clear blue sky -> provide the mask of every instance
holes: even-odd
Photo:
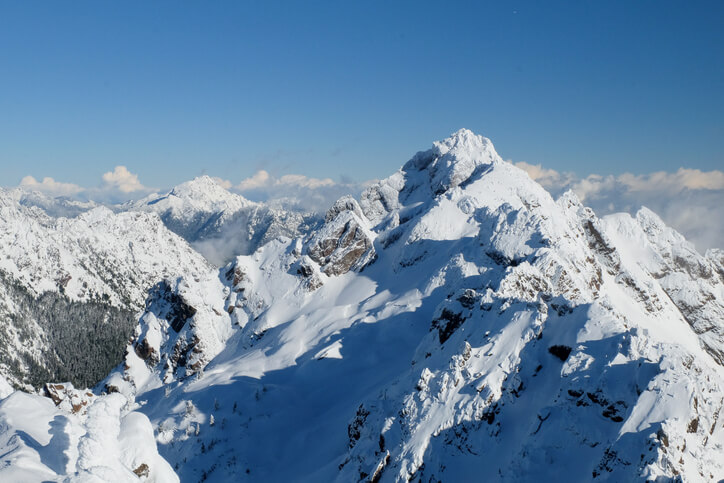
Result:
[[[674,170],[681,166],[710,170],[724,168],[724,2],[601,1],[539,2],[381,2],[101,1],[43,2],[0,0],[0,185],[14,185],[27,174],[86,185],[98,184],[101,174],[123,163],[147,185],[166,187],[204,172],[237,181],[263,167],[269,171],[361,180],[389,175],[416,151],[464,126],[491,138],[502,157],[584,174]]]

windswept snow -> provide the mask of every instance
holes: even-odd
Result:
[[[146,482],[169,483],[180,481],[168,464],[158,453],[151,424],[147,417],[140,413],[126,410],[127,400],[118,393],[98,398],[91,404],[75,415],[56,408],[51,399],[21,392],[15,392],[0,402],[0,445],[3,449],[0,464],[0,480],[10,482],[50,481],[65,482],[138,482],[140,477]]]

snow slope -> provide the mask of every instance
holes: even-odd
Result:
[[[0,444],[3,448],[0,465],[0,480],[8,482],[54,481],[61,482],[138,482],[139,478],[147,482],[168,483],[180,481],[168,464],[158,453],[151,424],[147,417],[139,413],[127,410],[127,400],[119,394],[98,397],[74,414],[57,408],[49,398],[17,391],[0,401],[0,419],[3,423],[0,433]]]
[[[464,129],[411,158],[398,172],[366,190],[358,201],[346,196],[329,209],[322,226],[303,237],[275,239],[213,273],[168,280],[153,287],[125,361],[96,388],[127,399],[152,422],[159,451],[183,481],[613,481],[652,480],[717,481],[724,478],[724,381],[722,326],[724,275],[718,250],[702,256],[650,211],[598,218],[569,192],[556,201],[524,172],[501,159],[489,140]],[[0,415],[1,436],[18,430],[16,421]],[[43,451],[35,446],[27,458],[41,458]]]

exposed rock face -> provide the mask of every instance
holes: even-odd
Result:
[[[367,221],[358,203],[351,197],[341,198],[328,212],[325,225],[313,235],[307,245],[307,252],[310,258],[317,263],[325,274],[332,276],[340,275],[352,270],[360,270],[375,258],[375,252],[373,244],[374,234],[369,230]]]
[[[136,355],[146,362],[151,367],[159,364],[161,357],[161,340],[170,338],[172,334],[159,334],[159,329],[154,322],[161,319],[165,322],[164,328],[171,328],[177,333],[182,329],[191,313],[189,306],[178,293],[173,292],[168,281],[161,281],[150,292],[146,304],[146,318],[153,322],[149,327],[144,327],[145,332],[137,333],[131,345]],[[197,312],[193,308],[193,313]]]
[[[43,394],[47,397],[53,400],[54,404],[58,407],[70,413],[76,414],[80,413],[85,414],[88,405],[92,403],[96,397],[93,392],[87,389],[81,390],[75,389],[71,383],[46,383],[43,389]]]
[[[316,290],[324,284],[319,267],[309,256],[305,255],[298,262],[297,273],[304,278],[306,287],[311,291]]]
[[[179,294],[172,291],[171,287],[167,281],[163,281],[158,284],[150,291],[147,303],[147,308],[152,310],[157,307],[161,310],[154,315],[166,319],[170,324],[172,329],[177,333],[181,331],[188,320],[196,314],[196,309],[187,303]],[[166,302],[164,304],[158,302]]]
[[[325,216],[325,222],[331,222],[340,214],[347,211],[354,213],[358,218],[363,219],[365,218],[360,206],[358,202],[351,196],[345,196],[336,201],[334,205],[328,210]]]
[[[127,352],[125,368],[138,367],[138,359],[144,365],[163,374],[164,380],[170,381],[177,377],[182,378],[198,373],[221,349],[224,341],[230,336],[232,311],[226,310],[223,297],[215,303],[207,294],[221,291],[221,281],[211,273],[206,276],[186,281],[182,279],[162,281],[151,290],[146,305],[146,311],[142,316],[133,341]],[[121,377],[105,383],[115,385],[123,394],[129,395],[128,377]],[[232,269],[228,274],[233,278],[235,273]],[[237,276],[242,277],[241,272],[237,271]]]

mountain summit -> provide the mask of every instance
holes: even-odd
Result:
[[[570,192],[555,200],[523,171],[500,159],[489,139],[462,130],[412,157],[398,172],[368,188],[359,199],[344,196],[329,209],[320,225],[300,236],[275,238],[248,255],[239,256],[214,274],[165,280],[151,290],[124,362],[97,389],[125,399],[151,421],[161,455],[184,481],[440,481],[657,480],[716,481],[724,477],[724,417],[724,274],[714,256],[704,257],[649,210],[599,218]],[[5,418],[4,439],[21,427]]]
[[[153,211],[171,211],[174,217],[188,216],[188,212],[206,212],[210,213],[228,211],[233,212],[256,204],[241,196],[230,192],[225,189],[209,176],[204,175],[176,186],[169,192],[163,195],[151,195],[133,204],[137,207],[144,205],[148,206],[161,205]]]
[[[255,203],[238,194],[229,192],[209,176],[202,176],[181,184],[164,194],[153,194],[139,201],[125,204],[122,209],[130,211],[156,212],[169,229],[184,238],[211,262],[217,265],[223,265],[236,255],[253,253],[258,247],[279,236],[298,236],[317,222],[317,217],[313,214],[302,213],[277,209],[261,203]]]

